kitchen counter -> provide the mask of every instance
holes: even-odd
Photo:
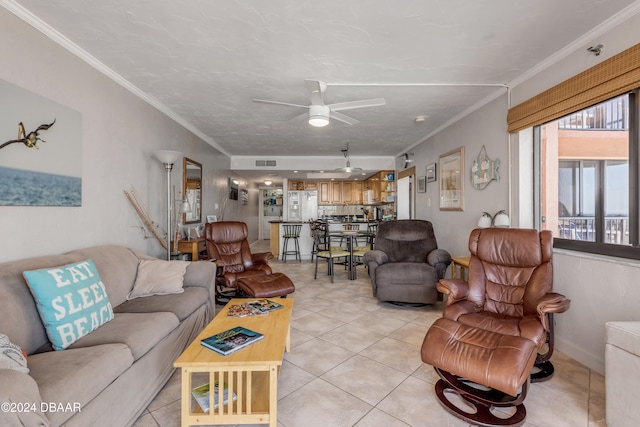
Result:
[[[306,260],[310,260],[311,256],[311,252],[313,245],[313,238],[310,229],[309,222],[291,221],[270,221],[271,226],[270,235],[270,249],[276,259],[281,259],[281,250],[283,243],[282,234],[283,236],[282,226],[290,224],[300,224],[302,225],[298,241],[300,250],[301,259]],[[292,242],[291,241],[288,248],[292,248]],[[290,260],[290,256],[286,257]]]

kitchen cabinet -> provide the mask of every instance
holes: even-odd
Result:
[[[319,190],[318,201],[319,204],[330,204],[331,202],[330,191],[330,182],[327,181],[325,182],[322,181],[318,183]]]
[[[364,181],[289,181],[289,189],[293,191],[302,187],[305,191],[318,191],[318,205],[359,204],[363,204],[363,191],[370,189],[374,191],[374,202],[385,202],[387,195],[395,194],[386,187],[389,183],[388,178],[389,173],[393,174],[393,171],[383,171],[376,174],[368,180]],[[391,180],[391,185],[396,184]]]
[[[352,191],[353,197],[353,203],[356,204],[362,204],[363,202],[363,197],[364,183],[361,181],[356,181],[352,182],[353,187]]]
[[[297,181],[289,180],[288,183],[288,190],[293,191],[303,191],[305,188],[305,182],[303,181]]]
[[[342,182],[338,182],[332,181],[331,183],[330,181],[331,195],[331,203],[334,204],[341,204],[342,202]]]
[[[341,186],[341,201],[342,203],[353,204],[355,200],[353,191],[354,187],[352,181],[347,181],[343,182],[340,182]]]
[[[319,190],[317,181],[304,181],[304,190],[307,191],[317,191]]]

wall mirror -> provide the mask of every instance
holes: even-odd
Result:
[[[184,159],[183,172],[183,181],[185,198],[189,203],[191,209],[190,212],[183,213],[183,224],[201,223],[202,189],[202,165],[199,163],[185,157]]]

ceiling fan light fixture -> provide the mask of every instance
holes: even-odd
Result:
[[[311,105],[309,108],[309,124],[315,127],[323,127],[329,125],[329,120],[330,108],[324,105]]]

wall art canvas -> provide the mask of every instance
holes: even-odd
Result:
[[[82,200],[82,119],[80,113],[0,79],[0,205],[9,206],[81,206]]]

